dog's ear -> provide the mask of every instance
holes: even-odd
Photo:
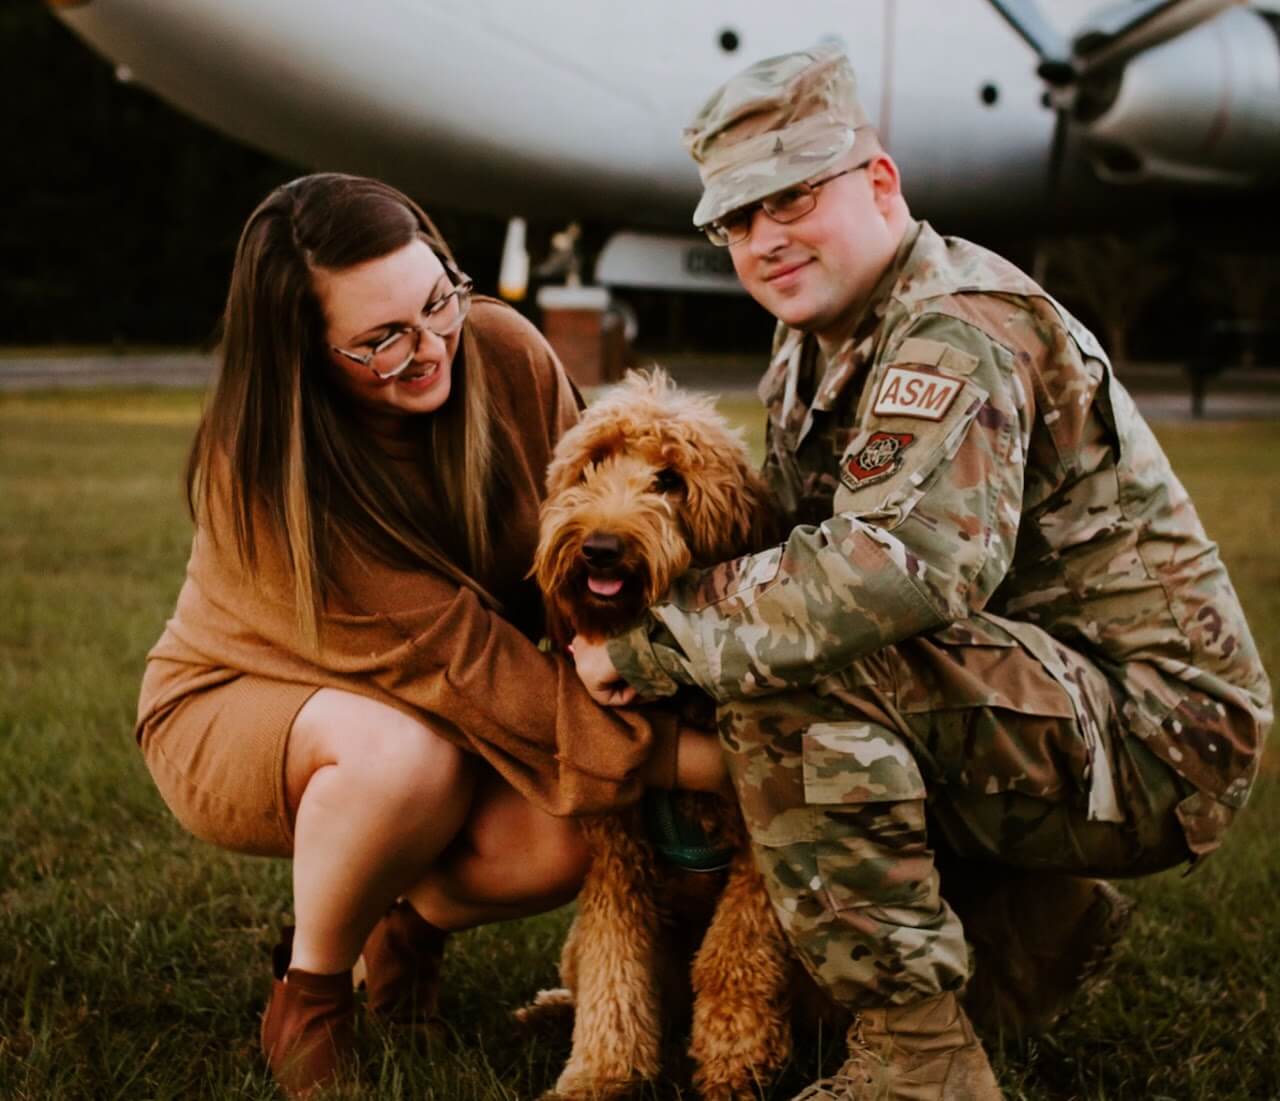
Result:
[[[580,482],[585,469],[601,461],[619,447],[619,431],[612,415],[613,407],[604,402],[588,409],[581,420],[561,437],[557,443],[546,476],[548,497],[554,497]]]
[[[734,456],[735,474],[738,480],[741,505],[735,512],[734,543],[733,554],[754,553],[774,546],[785,537],[780,509],[765,480],[750,462],[748,456],[744,452]]]
[[[750,522],[746,537],[746,551],[755,552],[772,547],[783,541],[789,533],[783,521],[782,511],[776,499],[761,476],[754,470],[750,470],[747,491]]]
[[[566,448],[566,442],[571,440],[568,433],[559,442],[555,455],[548,467],[546,475],[547,496],[553,499],[580,479],[582,467],[582,456],[575,450],[571,451]]]
[[[547,497],[554,498],[582,480],[582,471],[594,462],[592,445],[595,429],[589,422],[581,422],[560,438],[546,473]]]
[[[739,439],[728,431],[717,433],[704,428],[693,438],[682,463],[676,465],[687,473],[687,502],[685,518],[690,547],[696,562],[703,565],[726,560],[772,545],[768,538],[776,529],[776,511],[770,505],[770,495],[763,480],[753,467],[749,455]]]

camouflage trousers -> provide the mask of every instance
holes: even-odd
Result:
[[[969,960],[961,922],[946,901],[935,849],[956,869],[969,862],[1106,877],[1139,875],[1173,866],[1192,857],[1180,810],[1204,797],[1121,726],[1117,690],[1102,672],[1034,627],[984,615],[876,652],[811,690],[732,701],[719,711],[720,734],[760,867],[783,928],[814,978],[849,1008],[908,1003],[965,985]]]

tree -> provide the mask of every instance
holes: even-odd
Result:
[[[1129,336],[1132,327],[1155,298],[1169,283],[1178,269],[1168,258],[1169,234],[1157,231],[1135,240],[1114,234],[1063,237],[1049,245],[1046,285],[1056,296],[1084,303],[1102,328],[1099,335],[1114,365],[1119,369],[1129,363]]]

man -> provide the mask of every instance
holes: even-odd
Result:
[[[1094,338],[1025,275],[997,256],[911,219],[895,166],[866,122],[846,57],[825,47],[761,61],[730,80],[709,99],[685,136],[706,188],[693,220],[730,253],[743,286],[779,320],[772,363],[759,388],[769,412],[766,473],[795,526],[784,546],[686,576],[637,628],[596,647],[574,640],[580,674],[600,700],[660,696],[694,683],[719,700],[728,764],[778,916],[805,965],[834,997],[860,1014],[845,1067],[801,1098],[990,1099],[1001,1095],[959,997],[970,977],[967,1006],[989,1024],[1030,1033],[1047,1026],[1120,935],[1128,904],[1096,876],[1138,875],[1201,858],[1214,848],[1250,790],[1270,713],[1270,690],[1238,601],[1185,493]]]

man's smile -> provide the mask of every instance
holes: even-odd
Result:
[[[774,287],[786,285],[799,272],[804,269],[812,262],[811,258],[785,262],[767,271],[763,276],[763,281]]]

